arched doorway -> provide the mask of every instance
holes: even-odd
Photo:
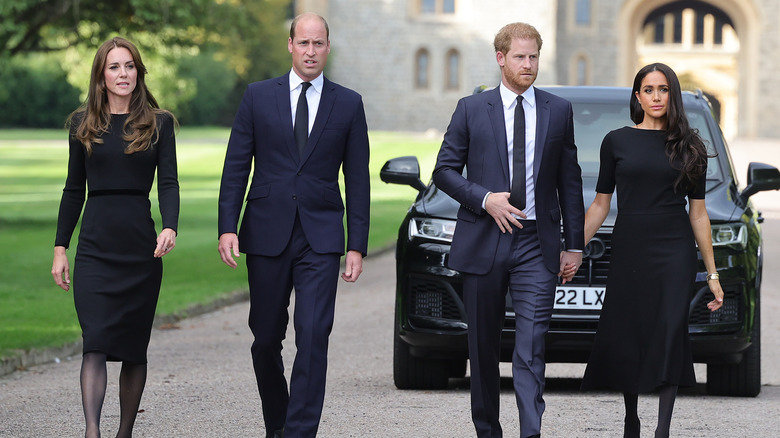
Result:
[[[713,98],[717,103],[721,126],[727,138],[733,138],[739,135],[753,136],[756,128],[755,105],[757,89],[750,66],[755,64],[758,33],[746,24],[757,18],[750,2],[736,2],[724,0],[674,0],[650,2],[638,0],[626,0],[621,11],[622,35],[627,35],[621,47],[625,63],[620,74],[629,85],[636,71],[644,65],[654,62],[662,62],[669,65],[677,72],[684,89],[700,89]]]

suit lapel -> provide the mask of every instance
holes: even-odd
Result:
[[[315,120],[301,159],[301,166],[308,159],[316,145],[326,125],[336,100],[335,89],[335,85],[326,78],[323,78],[323,86],[318,109]]]
[[[508,149],[506,134],[506,127],[503,108],[503,103],[501,99],[501,95],[498,87],[487,92],[493,93],[488,101],[488,115],[493,132],[497,149],[505,179],[508,183],[509,179]]]
[[[282,135],[287,146],[288,151],[293,159],[297,162],[300,160],[296,142],[294,136],[291,108],[290,100],[289,75],[277,78],[276,99],[278,111],[281,119]]]
[[[550,111],[549,102],[538,89],[535,89],[537,104],[537,120],[535,146],[534,172],[533,174],[534,182],[535,184],[539,174],[540,166],[543,158],[544,146],[546,141],[550,118]]]

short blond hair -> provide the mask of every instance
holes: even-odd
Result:
[[[520,22],[516,22],[505,25],[494,38],[494,47],[496,52],[501,52],[505,54],[510,50],[512,41],[515,38],[527,40],[536,40],[539,52],[542,47],[542,39],[536,28],[529,24]]]

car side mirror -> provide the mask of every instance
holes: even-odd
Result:
[[[398,157],[387,161],[382,168],[380,172],[380,177],[382,181],[386,183],[408,185],[419,191],[424,191],[427,187],[420,179],[420,172],[418,160],[415,156],[407,156],[403,157]]]
[[[749,197],[761,191],[776,190],[780,189],[780,171],[775,167],[767,164],[755,162],[751,162],[748,167],[747,180],[747,185],[740,195],[740,197],[745,203]]]

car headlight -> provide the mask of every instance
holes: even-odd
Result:
[[[428,218],[411,218],[409,225],[409,238],[419,237],[451,243],[457,221],[452,220]]]
[[[719,224],[711,226],[712,234],[712,242],[713,246],[735,245],[739,245],[743,248],[745,248],[747,244],[747,229],[745,225],[740,223],[736,223],[732,224]]]

